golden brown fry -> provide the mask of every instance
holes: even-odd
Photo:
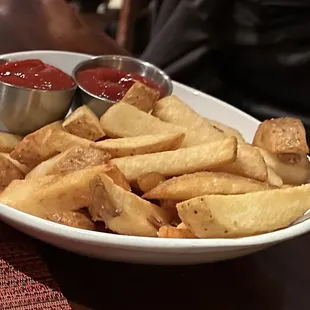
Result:
[[[63,173],[69,173],[77,170],[81,170],[90,167],[105,164],[111,158],[110,154],[100,149],[94,148],[83,148],[79,146],[73,146],[67,150],[41,163],[32,170],[27,174],[26,179],[37,177],[41,177],[47,175]]]
[[[165,225],[161,227],[160,228],[158,232],[158,237],[163,238],[186,238],[190,239],[191,238],[196,238],[194,234],[189,230],[186,227],[186,229],[174,227],[170,225]]]
[[[229,136],[233,136],[237,138],[239,144],[240,143],[245,143],[245,141],[241,133],[237,130],[229,126],[223,124],[219,122],[213,120],[209,120],[210,124],[211,124],[224,133],[224,135],[228,137]]]
[[[268,183],[275,186],[280,187],[284,186],[283,185],[283,181],[279,175],[270,167],[267,166],[268,176]]]
[[[0,132],[0,152],[8,153],[12,151],[15,147],[22,139],[22,137],[21,136],[3,132]]]
[[[149,191],[155,187],[162,182],[166,180],[165,176],[162,175],[162,174],[155,172],[150,172],[139,176],[137,179],[137,183],[141,191],[145,193]]]
[[[300,158],[299,162],[295,163],[296,164],[285,163],[279,160],[279,158],[275,155],[274,155],[263,149],[259,148],[259,150],[263,157],[268,167],[272,168],[275,172],[282,179],[284,184],[289,184],[298,185],[306,183],[308,181],[310,174],[310,164],[306,154],[300,154]]]
[[[77,211],[65,211],[61,212],[58,212],[47,215],[45,219],[61,224],[65,225],[82,229],[91,230],[95,230],[95,225],[91,220],[89,216],[85,212]]]
[[[1,153],[2,156],[6,158],[15,166],[24,173],[25,176],[30,170],[27,166],[24,165],[13,159],[10,155],[11,154],[5,153]]]
[[[134,106],[138,108],[138,109],[148,113],[152,110],[160,95],[159,91],[153,89],[139,82],[135,82],[127,92],[121,101]]]
[[[13,152],[11,153],[11,157],[28,166],[32,168],[36,166],[42,162],[70,148],[75,146],[79,146],[83,148],[87,148],[92,147],[102,149],[96,143],[89,140],[78,137],[62,130],[56,129],[51,130],[47,130],[41,133],[39,137],[30,135],[26,136],[17,146]]]
[[[158,134],[177,133],[185,133],[186,129],[182,127],[167,123],[163,122],[157,118],[151,115],[146,113],[131,105],[121,102],[116,104],[115,104],[104,113],[100,119],[100,123],[102,128],[106,133],[110,137],[114,138],[125,137],[133,137],[137,136]]]
[[[177,225],[181,222],[179,218],[178,213],[176,207],[176,206],[179,201],[171,200],[160,200],[159,203],[160,207],[168,212],[169,216],[170,214],[171,222],[169,223],[173,223]]]
[[[309,153],[309,150],[306,139],[306,134],[305,129],[300,119],[291,117],[285,117],[281,118],[266,120],[260,124],[253,140],[253,145],[264,149],[274,154],[287,153],[302,153],[306,154]]]
[[[263,182],[267,181],[268,178],[267,167],[263,157],[257,149],[248,144],[239,144],[237,152],[237,159],[232,163],[220,167],[216,169],[212,169],[212,171],[225,172],[242,176],[248,178],[254,179]]]
[[[111,160],[122,171],[129,182],[135,181],[141,175],[151,172],[157,172],[167,177],[211,169],[222,166],[234,161],[236,157],[236,153],[237,141],[235,137],[230,137],[223,140],[216,141],[201,145],[177,150],[151,154],[139,155],[129,157],[117,158]]]
[[[47,140],[55,128],[56,130],[62,130],[61,121],[58,121],[45,126],[38,130],[24,137],[21,142],[17,144],[14,150],[10,154],[12,158],[25,165],[31,168],[35,166],[41,162],[57,154],[56,150],[51,152],[50,146],[46,145]]]
[[[214,127],[208,120],[197,113],[191,108],[184,103],[177,97],[174,95],[162,98],[158,101],[153,110],[152,114],[157,117],[163,121],[177,125],[186,127],[189,130],[196,132],[196,139],[202,137],[204,138],[203,142],[209,142],[225,138],[225,135],[219,130]]]
[[[300,217],[309,209],[310,203],[310,184],[289,188],[235,195],[208,195],[195,198],[177,204],[177,208],[181,219],[190,230],[199,238],[227,238],[248,236],[265,233],[286,227]]]
[[[143,198],[150,199],[168,199],[180,201],[187,200],[192,198],[209,194],[220,194],[224,195],[233,194],[241,194],[249,192],[268,190],[273,188],[275,188],[267,183],[263,183],[258,181],[226,173],[206,172],[196,172],[196,173],[184,175],[170,179],[161,183],[143,195]]]
[[[8,186],[11,182],[12,181],[18,179],[24,179],[25,174],[9,159],[8,160],[7,154],[0,153],[0,190],[2,190]]]
[[[154,153],[172,150],[178,149],[184,139],[185,134],[181,133],[167,133],[169,134],[147,135],[143,136],[122,138],[114,139],[109,139],[102,141],[96,143],[96,145],[110,153],[113,158],[119,157],[123,157],[142,154]]]
[[[91,197],[90,196],[90,182],[96,177],[104,174],[107,178],[107,174],[114,168],[110,165],[101,165],[63,175],[52,175],[25,180],[13,180],[10,184],[0,195],[0,202],[19,210],[29,214],[44,218],[52,213],[67,211],[75,211],[89,205]],[[109,178],[114,175],[109,174]],[[111,178],[111,182],[115,182]]]
[[[105,172],[105,174],[112,179],[115,184],[127,191],[131,191],[131,188],[126,178],[123,173],[119,170],[117,166],[110,162],[106,165]]]
[[[105,174],[92,180],[90,188],[91,188],[91,192],[92,202],[89,208],[89,211],[94,221],[104,221],[107,227],[111,230],[120,234],[142,236],[157,236],[157,233],[160,227],[170,222],[169,216],[167,212],[159,207],[145,200],[134,194],[124,190],[120,187],[114,184]]]
[[[63,128],[64,128],[70,133],[84,139],[95,141],[105,136],[105,134],[100,125],[98,117],[85,105],[83,105],[77,109],[71,114],[66,118],[62,124]]]

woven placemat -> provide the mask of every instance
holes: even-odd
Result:
[[[32,239],[16,231],[5,224],[0,222],[0,309],[28,310],[47,310],[51,309],[72,310],[68,302],[61,292],[57,284],[53,278],[42,258],[36,248],[36,242]]]

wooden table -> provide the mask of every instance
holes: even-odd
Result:
[[[310,260],[310,234],[304,236],[257,254],[221,263],[196,266],[174,267],[142,266],[98,261],[68,253],[42,243],[38,243],[39,248],[59,286],[70,301],[73,309],[103,309],[107,307],[114,309],[131,306],[147,309],[210,309],[243,310],[308,310],[310,306],[310,273],[308,267]],[[0,49],[1,53],[34,49],[56,49],[83,52],[94,54],[115,53],[123,54],[127,53],[106,37],[89,29],[75,16],[70,8],[61,0],[0,0]]]

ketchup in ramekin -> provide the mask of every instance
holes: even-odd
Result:
[[[28,59],[30,60],[12,61],[8,62],[0,65],[0,81],[12,85],[31,89],[59,91],[60,90],[67,90],[73,88],[75,84],[74,80],[70,76],[59,69],[53,66],[46,64],[40,60],[36,59]]]
[[[137,81],[142,83],[151,88],[160,91],[160,97],[164,96],[163,95],[163,90],[155,83],[149,79],[138,74],[130,73],[125,71],[107,67],[98,67],[94,68],[82,70],[78,73],[77,78],[78,83],[87,91],[97,96],[113,101],[120,101],[124,96],[131,86]]]

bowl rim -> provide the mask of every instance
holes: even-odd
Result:
[[[0,80],[0,85],[1,85],[18,90],[28,91],[32,92],[43,93],[60,93],[75,92],[78,86],[75,80],[72,76],[64,72],[59,68],[55,66],[53,67],[58,68],[56,69],[60,70],[65,74],[69,76],[73,81],[74,82],[74,86],[70,88],[66,89],[56,90],[47,90],[32,88],[22,86],[18,86],[10,83],[5,82]],[[11,59],[1,58],[0,59],[0,63],[4,62],[8,62],[12,61]],[[18,54],[18,53],[19,52],[15,53]],[[19,61],[21,60],[16,60]]]
[[[238,238],[208,238],[184,239],[162,238],[125,235],[121,235],[97,231],[92,231],[68,226],[53,222],[28,214],[4,204],[0,202],[0,216],[7,219],[11,222],[18,222],[18,226],[21,227],[20,221],[22,220],[24,226],[49,235],[73,240],[80,242],[97,246],[107,246],[115,248],[124,248],[129,247],[132,249],[139,249],[147,251],[158,250],[163,250],[167,252],[172,252],[182,250],[186,252],[193,250],[196,251],[203,251],[206,249],[217,249],[221,248],[230,249],[261,246],[273,244],[297,237],[308,232],[310,228],[310,222],[309,220],[275,231],[258,235]]]
[[[94,56],[90,59],[89,59],[82,61],[75,66],[72,71],[72,75],[71,75],[75,82],[77,86],[77,87],[90,96],[104,102],[108,103],[112,105],[118,102],[114,101],[94,94],[85,89],[79,82],[77,78],[77,74],[78,74],[80,68],[84,65],[92,62],[99,59],[123,59],[132,61],[143,65],[143,66],[152,68],[158,71],[164,78],[167,82],[169,86],[169,90],[166,96],[172,95],[173,91],[173,84],[171,79],[169,75],[167,74],[162,70],[149,62],[142,60],[141,59],[129,56],[125,56],[113,54],[106,54],[108,55]]]

